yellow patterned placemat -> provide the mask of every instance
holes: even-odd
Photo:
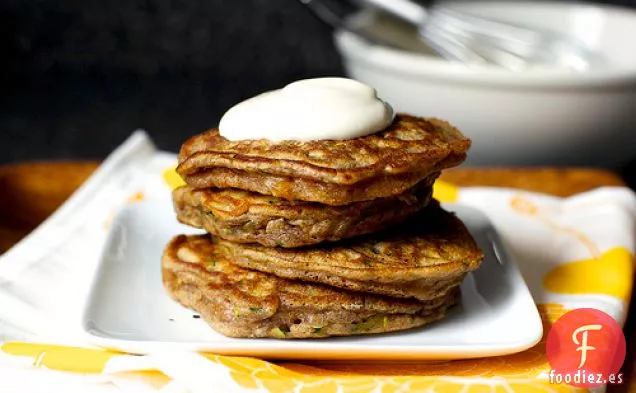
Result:
[[[338,362],[270,362],[252,358],[211,355],[204,355],[208,361],[224,366],[230,378],[240,387],[267,392],[334,392],[440,392],[518,392],[573,391],[577,389],[564,385],[554,385],[540,375],[547,373],[550,368],[545,356],[545,338],[534,347],[521,353],[506,356],[468,360],[436,362],[342,363]],[[157,370],[146,370],[147,362],[138,361],[141,357],[101,350],[22,343],[5,343],[0,348],[7,355],[31,358],[34,367],[78,373],[113,373],[108,369],[114,369],[121,373],[139,373],[151,385],[159,389],[172,382],[171,378]],[[546,333],[554,321],[567,311],[559,304],[545,304],[539,306]],[[125,366],[120,365],[123,359],[127,360]]]

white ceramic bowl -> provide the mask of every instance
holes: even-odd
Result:
[[[453,123],[474,141],[467,164],[508,164],[591,165],[615,167],[636,156],[636,12],[620,8],[593,5],[535,2],[488,2],[452,3],[452,7],[476,14],[570,34],[598,50],[609,60],[609,67],[582,73],[572,73],[556,70],[531,70],[515,73],[488,66],[470,68],[436,58],[370,44],[356,35],[342,31],[336,32],[335,39],[350,76],[377,88],[380,97],[391,103],[396,110],[424,116],[440,117]]]

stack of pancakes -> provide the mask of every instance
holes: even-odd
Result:
[[[242,337],[304,338],[388,332],[416,327],[441,318],[458,300],[459,286],[466,274],[479,266],[484,256],[462,222],[431,199],[433,183],[441,170],[457,165],[464,160],[471,142],[447,122],[398,114],[393,123],[381,132],[350,140],[285,141],[275,143],[265,140],[228,141],[215,129],[190,138],[181,148],[177,171],[187,184],[173,191],[174,207],[180,222],[208,231],[209,235],[177,236],[167,245],[162,262],[163,281],[168,293],[181,304],[198,312],[214,329],[227,336]]]

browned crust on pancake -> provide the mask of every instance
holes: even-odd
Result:
[[[227,336],[239,337],[305,338],[378,333],[407,329],[420,326],[443,317],[448,309],[458,302],[458,292],[456,291],[426,302],[355,293],[326,286],[281,279],[271,275],[240,268],[227,261],[207,236],[181,236],[174,238],[166,247],[162,260],[162,270],[164,286],[171,297],[183,305],[196,311],[216,330]]]
[[[463,161],[471,142],[455,128],[442,120],[421,118],[400,114],[391,126],[383,131],[364,137],[348,140],[327,140],[303,142],[289,141],[274,143],[265,140],[229,141],[219,135],[218,130],[214,129],[191,138],[182,146],[179,156],[178,172],[188,184],[196,188],[237,188],[290,200],[312,201],[330,205],[341,205],[353,202],[398,195],[433,173],[457,165]]]
[[[452,280],[476,269],[481,263],[484,256],[465,226],[454,214],[444,211],[436,201],[398,226],[376,233],[340,242],[299,249],[270,248],[254,244],[238,244],[215,238],[220,248],[237,265],[300,279],[353,289],[352,285],[365,282],[364,291],[374,291],[374,284],[407,285],[416,280]]]
[[[417,279],[409,281],[384,282],[357,280],[346,277],[338,276],[330,272],[303,270],[303,267],[296,267],[290,264],[283,266],[244,259],[236,264],[242,267],[274,275],[283,278],[324,284],[347,290],[406,299],[412,298],[422,301],[430,300],[445,295],[459,286],[464,280],[466,273],[462,273],[443,279]]]
[[[425,206],[431,199],[433,178],[421,182],[413,188],[395,197],[383,198],[340,206],[332,206],[300,201],[288,201],[278,198],[236,189],[195,189],[190,186],[180,187],[173,191],[173,201],[178,220],[185,224],[204,229],[216,236],[229,241],[244,243],[257,243],[271,247],[276,246],[290,248],[310,245],[328,241],[335,241],[377,231],[402,221]]]

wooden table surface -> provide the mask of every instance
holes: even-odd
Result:
[[[69,197],[72,193],[97,167],[99,162],[37,162],[0,166],[0,253],[5,251],[31,231]],[[624,185],[623,180],[614,173],[590,169],[526,169],[457,169],[445,172],[442,176],[443,180],[462,186],[480,185],[510,187],[562,196],[571,195],[602,186]],[[632,302],[625,330],[628,341],[628,354],[623,370],[630,383],[620,386],[609,387],[608,391],[616,392],[629,390],[636,393],[636,378],[629,378],[634,372],[634,361],[636,353],[636,312],[634,308],[636,302]]]

